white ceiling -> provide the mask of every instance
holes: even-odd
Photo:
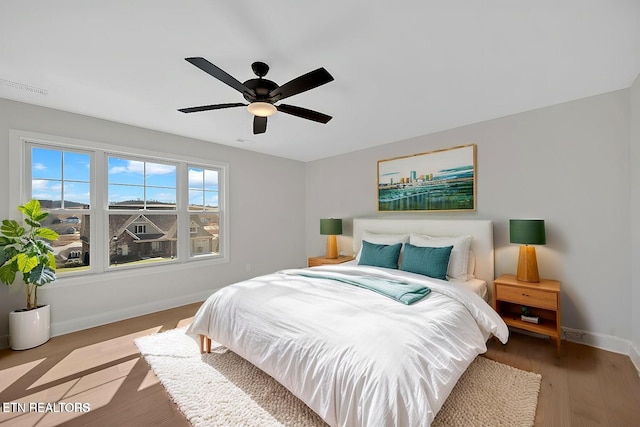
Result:
[[[309,161],[628,87],[640,73],[640,0],[482,0],[319,1],[111,0],[1,0],[0,5],[0,97],[304,161]],[[252,135],[252,117],[243,107],[190,114],[175,111],[179,108],[218,103],[243,102],[242,95],[184,60],[192,56],[203,56],[242,82],[254,77],[250,65],[259,59],[272,67],[267,77],[279,84],[322,66],[336,78],[333,82],[287,99],[287,103],[333,115],[333,120],[325,125],[280,113],[270,118],[266,134]]]

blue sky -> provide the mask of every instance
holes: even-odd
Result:
[[[38,148],[33,148],[32,153],[32,197],[42,200],[53,200],[58,201],[62,199],[63,158],[64,160],[65,200],[89,204],[90,156],[86,154],[71,152],[64,152]]]
[[[61,200],[64,181],[64,200],[89,204],[90,158],[89,154],[52,150],[34,147],[32,151],[32,197],[43,200]],[[176,203],[176,193],[177,171],[175,165],[126,159],[114,157],[108,157],[108,201],[112,203],[128,200],[144,200],[146,191],[146,200]],[[190,166],[188,179],[190,204],[199,205],[218,206],[218,172]]]

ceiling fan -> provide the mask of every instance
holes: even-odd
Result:
[[[265,133],[267,125],[267,118],[278,111],[302,118],[326,124],[332,117],[322,113],[304,108],[285,104],[275,105],[276,102],[320,86],[335,80],[327,70],[322,67],[298,77],[280,86],[272,81],[262,78],[269,72],[269,66],[262,62],[254,62],[251,67],[258,78],[251,79],[242,83],[218,67],[202,57],[190,57],[185,60],[241,93],[248,103],[224,103],[179,109],[180,112],[188,113],[244,106],[254,115],[253,134]]]

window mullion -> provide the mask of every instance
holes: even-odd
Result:
[[[108,233],[108,216],[106,215],[107,201],[106,187],[108,170],[106,166],[106,157],[103,151],[95,151],[92,168],[91,185],[92,197],[91,204],[93,217],[90,225],[91,239],[91,263],[95,263],[95,272],[100,273],[106,271],[107,261],[105,257],[104,250],[107,241],[106,237]]]
[[[186,163],[179,163],[177,169],[177,181],[176,185],[178,189],[176,196],[176,205],[178,216],[178,227],[177,238],[178,260],[183,263],[189,260],[189,220],[188,203],[189,199],[188,194],[188,169]]]
[[[23,171],[24,175],[24,185],[22,185],[22,190],[18,202],[21,204],[30,199],[31,198],[33,181],[32,178],[32,170],[33,166],[32,155],[31,148],[32,150],[33,144],[28,142],[23,145],[24,149],[25,162]]]

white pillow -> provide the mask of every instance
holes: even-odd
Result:
[[[383,234],[375,233],[364,230],[362,233],[362,240],[375,244],[379,244],[390,245],[399,243],[403,244],[400,255],[398,263],[401,263],[402,256],[404,248],[404,243],[409,242],[409,234]],[[359,261],[361,256],[362,250],[362,245],[356,257],[356,261],[360,262]]]
[[[475,279],[475,275],[476,258],[475,254],[473,250],[469,250],[469,258],[467,272],[467,280]]]
[[[474,276],[468,274],[470,245],[472,238],[470,235],[449,237],[440,237],[411,233],[409,243],[415,246],[432,247],[440,247],[453,246],[451,253],[447,274],[448,277],[463,281],[467,281]]]

